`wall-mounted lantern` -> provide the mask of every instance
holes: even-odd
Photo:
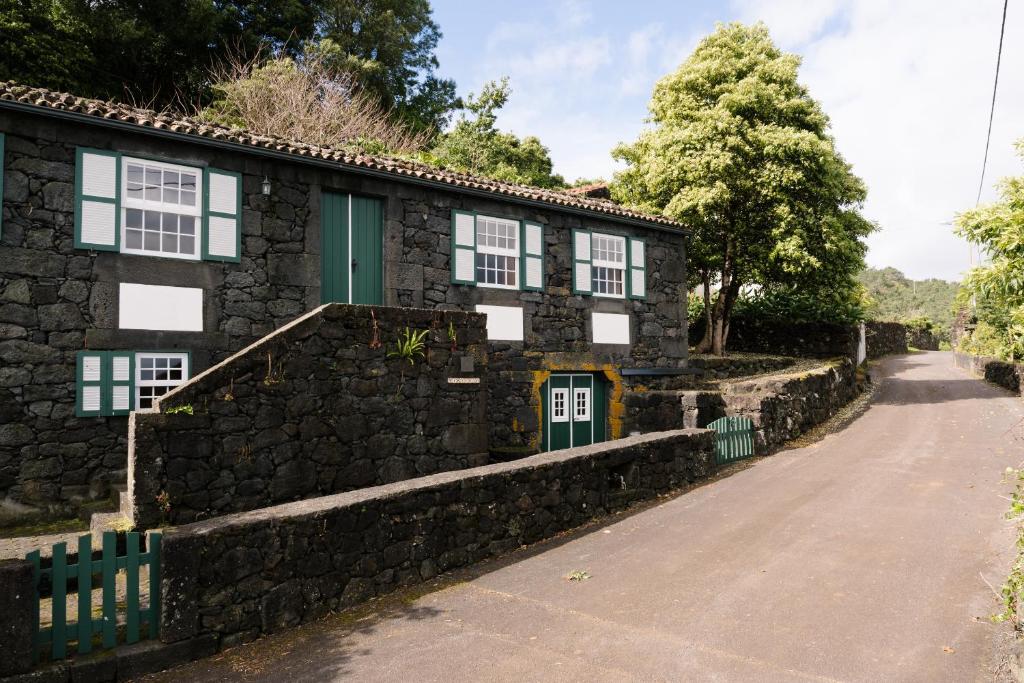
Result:
[[[271,183],[268,177],[266,175],[262,183],[262,194],[265,196],[270,196],[271,192]]]

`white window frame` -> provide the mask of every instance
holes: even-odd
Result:
[[[476,256],[474,260],[474,276],[477,286],[491,288],[519,290],[521,276],[520,269],[520,225],[519,221],[491,216],[477,215],[475,228],[476,246]],[[488,283],[481,280],[477,272],[477,265],[476,260],[481,255],[488,255],[501,256],[512,259],[513,266],[511,270],[515,278],[515,284],[508,284]],[[508,228],[508,232],[505,238],[513,241],[514,247],[504,247],[488,245],[480,238],[486,235],[486,222],[491,222],[497,225],[502,224]]]
[[[135,394],[133,398],[134,408],[141,409],[142,393],[141,388],[146,387],[176,387],[188,381],[191,375],[190,358],[188,352],[136,352],[135,359]],[[158,380],[142,380],[142,362],[143,358],[182,359],[182,379],[178,381]],[[155,400],[160,397],[146,397]]]
[[[121,253],[190,260],[202,260],[203,168],[125,156],[121,160],[121,206],[120,225]],[[144,248],[128,248],[127,243],[127,213],[129,209],[190,216],[195,218],[194,253],[162,252],[162,231],[161,234],[161,250],[148,250]],[[153,167],[183,173],[196,175],[196,197],[195,206],[167,202],[163,202],[162,191],[160,201],[132,198],[128,195],[128,167],[131,164]]]
[[[627,296],[626,274],[627,268],[626,238],[622,236],[597,233],[591,233],[591,280],[592,296],[623,299]],[[598,291],[597,282],[597,268],[602,268],[619,271],[622,290],[619,294]],[[607,252],[607,247],[599,247],[600,240],[605,240],[611,243],[620,244],[622,261],[617,261],[606,258],[598,258],[598,251]],[[610,282],[610,280],[602,280],[602,282]]]
[[[586,422],[590,421],[591,392],[590,388],[581,387],[579,388],[574,388],[573,397],[572,413],[574,422]],[[581,407],[580,400],[581,396],[583,400]],[[582,406],[582,412],[579,410]]]
[[[571,407],[569,404],[569,388],[553,388],[551,391],[551,416],[550,421],[554,423],[570,422],[569,411]],[[561,400],[561,411],[558,410],[559,404]]]

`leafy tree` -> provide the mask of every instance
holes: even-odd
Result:
[[[507,103],[511,90],[507,77],[498,82],[487,82],[479,95],[469,94],[464,107],[470,115],[462,115],[451,131],[440,136],[437,144],[423,159],[427,162],[465,172],[511,182],[550,188],[565,186],[564,178],[553,173],[553,166],[548,150],[537,137],[529,136],[521,139],[513,134],[500,131],[496,127],[497,111]]]
[[[828,132],[829,119],[797,79],[800,59],[775,47],[764,24],[749,26],[736,23],[719,26],[676,71],[657,82],[649,107],[652,125],[633,144],[617,146],[613,154],[628,166],[616,176],[613,194],[619,201],[681,221],[693,231],[687,260],[703,287],[708,304],[705,335],[697,350],[722,353],[726,345],[730,317],[743,285],[800,287],[805,291],[853,291],[866,248],[862,239],[875,228],[858,213],[867,191],[838,152]]]
[[[434,75],[438,64],[434,51],[441,34],[431,15],[429,0],[146,0],[0,0],[0,78],[105,99],[125,98],[158,108],[206,106],[213,96],[210,70],[226,59],[247,60],[267,51],[297,57],[312,46],[331,58],[333,70],[354,73],[364,90],[375,96],[386,111],[392,110],[418,130],[441,129],[458,103],[454,82]]]
[[[339,70],[354,73],[365,89],[376,94],[387,109],[394,108],[399,117],[419,130],[432,129],[439,132],[447,124],[451,113],[459,105],[454,81],[440,78],[433,73],[439,64],[434,52],[442,33],[432,18],[429,0],[320,0],[317,34],[324,42],[320,49],[333,58],[333,66]]]
[[[974,334],[966,340],[965,350],[996,355],[1013,360],[1024,358],[1024,176],[1003,178],[999,184],[1000,200],[956,215],[955,224],[957,233],[971,242],[981,245],[989,258],[985,265],[973,269],[965,279],[963,301],[973,297],[978,324]],[[1016,144],[1019,155],[1024,159],[1024,139]],[[977,347],[984,340],[984,348]]]

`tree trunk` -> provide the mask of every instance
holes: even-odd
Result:
[[[740,281],[734,276],[730,276],[728,287],[723,287],[719,292],[718,300],[716,304],[716,316],[712,349],[713,355],[724,355],[726,349],[731,313],[740,289]]]
[[[705,328],[703,337],[695,349],[695,353],[707,353],[712,346],[713,330],[713,322],[711,300],[711,276],[709,270],[702,273]]]

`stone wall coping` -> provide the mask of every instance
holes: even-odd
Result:
[[[706,429],[690,428],[631,436],[587,446],[548,452],[513,461],[439,473],[417,478],[335,494],[291,502],[250,511],[230,514],[177,527],[166,529],[167,535],[204,535],[230,528],[262,523],[273,520],[308,516],[336,509],[356,506],[370,500],[395,498],[410,493],[424,491],[462,481],[468,484],[473,480],[479,481],[488,477],[525,472],[553,465],[587,459],[599,454],[619,450],[626,450],[632,446],[659,442],[708,433]]]
[[[730,382],[723,382],[722,393],[748,393],[760,389],[773,390],[780,384],[809,377],[825,375],[839,367],[850,359],[843,357],[839,357],[826,361],[818,367],[790,372],[786,372],[764,376],[752,379],[742,379]]]

